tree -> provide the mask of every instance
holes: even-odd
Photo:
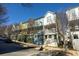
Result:
[[[65,13],[63,12],[58,12],[57,11],[56,16],[57,14],[56,19],[57,31],[59,35],[63,38],[64,45],[63,46],[66,52],[67,49],[66,48],[66,39],[68,39],[66,36],[67,23],[67,18]]]
[[[3,25],[1,26],[0,27],[0,35],[4,35],[8,32],[6,32],[7,25]]]
[[[35,21],[31,18],[29,18],[28,23],[28,31],[30,34],[34,33],[34,27]]]
[[[6,25],[2,25],[6,22],[8,21],[5,19],[9,18],[7,17],[6,16],[7,11],[6,13],[7,9],[5,7],[4,8],[2,4],[0,4],[0,34],[3,35],[5,34]]]
[[[7,17],[5,17],[6,13],[6,8],[1,5],[3,4],[0,4],[0,24],[2,24],[6,22]]]

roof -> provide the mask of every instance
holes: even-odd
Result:
[[[44,16],[40,16],[42,17],[35,18],[34,20],[38,20],[42,18],[44,18]]]
[[[44,15],[47,15],[49,13],[55,14],[55,12],[51,11],[46,11],[48,12]]]
[[[75,7],[72,7],[68,9],[67,10],[67,11],[77,8],[79,8],[79,6]]]
[[[55,12],[50,11],[46,11],[48,12],[43,16],[36,18],[33,20],[38,20],[45,17],[45,15],[49,14],[47,13],[51,13],[55,14]]]
[[[47,13],[54,13],[55,15],[55,12],[48,11],[44,16],[41,16],[32,20],[36,21],[34,20],[40,20],[38,19],[44,18]],[[22,22],[23,23],[28,23],[30,18],[26,21]],[[20,24],[21,23],[15,23],[17,24],[12,24],[16,26]]]

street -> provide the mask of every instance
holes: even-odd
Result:
[[[12,44],[12,42],[10,43],[5,42],[5,40],[0,40],[0,56],[50,56],[61,55],[57,53],[60,53],[62,51],[57,51],[53,50],[53,52],[48,51],[50,52],[45,51],[47,52],[43,51],[39,51],[38,49],[31,47],[24,47],[22,46],[18,43],[13,42]],[[65,55],[63,54],[62,54],[63,56]],[[27,45],[27,44],[26,43],[26,45]]]
[[[24,46],[19,43],[11,42],[6,42],[6,40],[1,38],[0,39],[0,56],[69,56],[73,55],[74,56],[79,55],[79,51],[70,50],[69,49],[67,53],[64,52],[62,48],[57,48],[47,47],[43,48],[46,49],[46,51],[40,51],[37,49],[36,48],[40,48],[38,47],[40,46],[34,47],[30,47],[33,45],[31,44],[27,44],[27,42],[25,46],[27,47],[22,47]],[[31,46],[28,46],[29,45]],[[49,50],[47,50],[47,49],[48,49]],[[51,50],[50,51],[50,49],[51,49]]]
[[[30,55],[34,53],[34,54],[40,52],[38,51],[33,48],[28,48],[30,47],[24,48],[20,45],[16,43],[12,42],[14,43],[6,43],[4,39],[4,41],[0,40],[0,56],[23,56]]]

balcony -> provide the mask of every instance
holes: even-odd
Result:
[[[69,30],[74,31],[79,31],[79,26],[74,26],[69,28],[71,29]]]
[[[51,33],[49,34],[56,33],[56,28],[51,28],[53,29],[45,29],[44,33],[46,34]]]

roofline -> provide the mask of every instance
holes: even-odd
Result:
[[[79,8],[79,6],[75,7],[73,7],[69,9],[66,10],[66,12],[73,9],[78,8]]]
[[[50,11],[46,11],[48,12],[43,16],[33,19],[34,21],[37,20],[38,20],[45,17],[47,14],[47,13],[51,13],[55,14],[55,12]],[[23,24],[24,23],[28,23],[28,20],[24,22],[20,22]],[[12,25],[16,25],[15,26],[20,24],[21,23],[17,23]]]
[[[40,16],[42,17],[35,18],[34,20],[38,20],[42,18],[44,18],[44,16]]]

